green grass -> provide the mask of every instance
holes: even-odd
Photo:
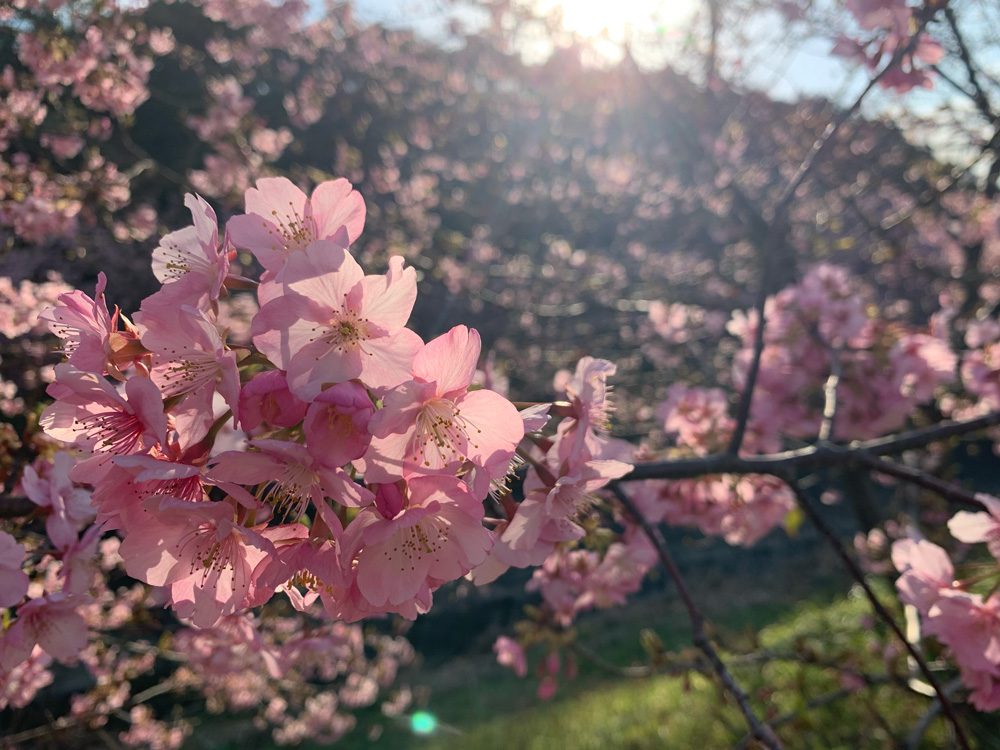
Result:
[[[542,703],[535,697],[536,679],[519,680],[484,657],[464,660],[427,675],[433,689],[421,708],[434,714],[442,725],[432,737],[418,737],[409,731],[406,719],[388,722],[376,740],[367,736],[363,726],[340,745],[350,749],[495,750],[560,750],[676,748],[730,748],[744,736],[746,727],[737,709],[712,680],[695,673],[685,677],[661,675],[645,678],[621,678],[582,662],[577,680],[562,680],[556,699]],[[929,700],[894,684],[876,685],[816,708],[806,704],[842,688],[836,670],[782,660],[764,664],[736,665],[731,670],[753,699],[760,716],[785,718],[778,730],[787,747],[826,750],[905,747],[908,732],[931,705]],[[739,609],[729,615],[718,639],[735,649],[751,650],[755,644],[764,649],[828,655],[862,672],[885,674],[881,652],[875,649],[868,602],[854,591],[850,596],[817,600],[791,608],[765,603]],[[691,647],[688,625],[677,606],[655,599],[620,612],[583,619],[579,637],[605,659],[624,665],[642,660],[638,630],[652,624],[667,649]],[[950,748],[948,726],[939,718],[932,723],[920,748]],[[1000,728],[989,716],[972,721],[980,738],[1000,737]],[[977,747],[994,747],[993,742],[979,741]]]
[[[431,736],[418,736],[410,729],[409,718],[387,719],[375,707],[358,713],[359,727],[336,745],[342,750],[648,750],[655,748],[733,748],[747,733],[742,716],[714,679],[698,674],[625,678],[580,659],[577,679],[562,679],[555,699],[544,703],[536,698],[537,680],[531,674],[523,680],[497,665],[491,654],[480,654],[417,668],[401,679],[414,687],[415,709],[432,713],[439,727]],[[760,651],[804,654],[864,673],[885,676],[885,626],[871,619],[869,604],[857,588],[847,595],[839,593],[814,594],[812,599],[796,604],[782,603],[775,594],[736,607],[729,595],[705,596],[713,638],[739,684],[749,693],[758,715],[777,723],[779,735],[789,750],[877,750],[907,748],[908,734],[932,704],[929,699],[888,681],[824,702],[842,689],[839,671],[825,666],[784,660],[742,664],[736,654]],[[578,640],[603,659],[622,666],[644,663],[648,658],[639,644],[642,629],[653,629],[668,652],[678,651],[677,660],[688,662],[695,658],[688,620],[677,602],[662,596],[647,596],[626,608],[594,613],[579,619]],[[979,715],[960,702],[956,707],[973,736],[973,748],[1000,750],[1000,715]],[[921,750],[951,749],[950,729],[939,716],[932,721],[919,746]],[[223,739],[224,732],[209,732],[215,739],[204,746],[242,748],[248,745]],[[887,585],[878,587],[887,605],[892,601]],[[528,659],[533,667],[541,655],[534,652]],[[896,669],[905,670],[905,662],[898,656]],[[305,743],[300,747],[313,749],[321,746]]]

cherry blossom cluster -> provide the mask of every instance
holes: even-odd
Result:
[[[93,517],[88,492],[66,480],[75,458],[61,451],[50,461],[40,460],[27,469],[22,487],[45,519],[46,534],[37,533],[29,522],[21,528],[23,543],[0,531],[0,606],[8,608],[8,626],[0,644],[0,710],[23,708],[34,700],[39,691],[54,684],[58,663],[84,666],[90,681],[69,695],[70,708],[61,720],[70,736],[85,736],[86,730],[101,730],[126,715],[128,728],[117,735],[125,747],[179,748],[194,727],[187,717],[154,709],[157,695],[201,695],[209,712],[248,712],[259,729],[270,727],[277,742],[289,745],[309,737],[332,738],[355,726],[354,710],[374,704],[394,682],[400,666],[412,660],[412,650],[403,639],[363,632],[360,626],[311,620],[302,614],[228,615],[211,628],[174,628],[160,616],[164,593],[124,577],[118,536],[101,537],[99,526],[88,524]],[[323,723],[316,720],[319,705],[326,706]]]
[[[172,678],[177,689],[202,689],[218,711],[267,704],[260,720],[277,725],[278,741],[294,742],[311,735],[332,740],[354,725],[348,709],[372,704],[395,677],[396,665],[410,658],[399,644],[366,668],[359,631],[341,624],[301,637],[293,619],[267,621],[266,632],[244,613],[284,591],[292,607],[349,622],[391,611],[412,618],[430,608],[433,590],[485,563],[495,536],[483,525],[485,497],[502,492],[527,420],[535,430],[546,420],[544,405],[523,416],[499,392],[472,386],[481,349],[478,334],[462,325],[427,343],[405,326],[416,296],[416,274],[395,257],[384,275],[366,275],[348,251],[364,225],[365,205],[345,179],[322,184],[308,197],[285,179],[269,179],[247,192],[247,214],[232,218],[221,238],[214,211],[199,197],[187,196],[193,225],[165,236],[153,255],[153,270],[162,285],[131,318],[107,306],[103,273],[93,295],[63,290],[39,317],[61,341],[66,361],[56,366],[40,425],[49,438],[68,447],[24,470],[19,486],[45,520],[44,536],[0,534],[5,628],[0,643],[0,669],[5,676],[4,705],[23,706],[50,681],[51,662],[85,663],[98,685],[74,699],[73,718],[92,727],[127,708],[133,723],[123,742],[175,747],[187,733],[184,725],[163,723],[135,698],[130,684],[152,664],[150,651],[132,655],[92,635],[122,626],[140,610],[165,604],[195,629],[173,637],[183,664]],[[256,288],[260,308],[250,323],[253,346],[229,346],[217,314],[228,286]],[[152,586],[112,594],[94,566],[98,545],[115,542],[111,555],[132,578]],[[298,683],[347,676],[340,691],[293,705],[274,685],[287,685],[293,673]],[[264,270],[259,283],[227,273],[236,247],[254,253]],[[581,441],[571,466],[586,473],[590,455],[580,429],[567,431],[568,442]],[[577,509],[572,500],[551,518],[571,525]],[[620,476],[630,465],[611,461]],[[554,547],[546,538],[542,558]]]
[[[933,66],[944,57],[944,50],[939,42],[923,33],[910,47],[914,33],[918,7],[901,0],[846,0],[845,5],[859,27],[856,34],[839,36],[832,50],[833,53],[862,63],[875,72],[897,54],[902,54],[902,60],[879,80],[881,87],[904,93],[915,87],[933,88]]]
[[[958,665],[963,684],[971,690],[969,702],[983,712],[1000,710],[1000,597],[997,593],[997,585],[1000,581],[1000,499],[979,492],[976,497],[986,508],[985,512],[959,511],[948,521],[948,528],[955,540],[971,545],[985,544],[989,556],[981,562],[966,561],[972,576],[957,580],[955,567],[944,548],[924,539],[902,539],[892,544],[892,562],[900,574],[896,584],[901,600],[919,612],[924,633],[935,636]]]
[[[489,367],[479,373],[480,343],[478,333],[461,325],[427,343],[405,326],[416,297],[416,274],[397,256],[384,274],[365,274],[349,251],[364,225],[365,204],[345,179],[320,184],[309,197],[284,178],[271,178],[246,191],[246,213],[232,218],[222,235],[212,208],[199,196],[186,196],[193,224],[165,236],[153,253],[153,271],[162,284],[130,318],[106,303],[106,279],[101,273],[94,294],[65,290],[38,316],[60,340],[66,360],[57,366],[39,422],[47,437],[68,447],[25,471],[19,486],[45,518],[44,544],[3,535],[4,601],[12,617],[0,643],[0,664],[12,687],[5,703],[23,706],[49,679],[50,662],[85,663],[98,686],[75,700],[74,716],[91,725],[128,708],[132,726],[122,741],[175,747],[190,728],[165,722],[137,701],[130,685],[153,658],[151,650],[134,654],[93,639],[92,632],[119,627],[139,610],[164,604],[192,628],[172,636],[172,651],[182,658],[172,684],[205,692],[213,711],[266,706],[260,716],[284,743],[318,735],[334,739],[353,725],[353,717],[339,709],[370,705],[395,677],[395,666],[410,657],[396,645],[366,671],[356,664],[358,632],[336,624],[302,638],[273,618],[259,621],[244,613],[283,592],[293,608],[350,622],[389,612],[412,618],[430,608],[434,588],[467,574],[479,585],[493,580],[507,568],[543,564],[532,583],[547,601],[546,620],[566,627],[580,610],[615,605],[637,589],[655,557],[647,539],[625,518],[626,533],[609,545],[587,538],[604,503],[596,491],[631,470],[632,447],[607,436],[611,363],[587,357],[559,382],[569,401],[560,406],[558,427],[543,433],[550,405],[541,403],[522,412],[493,388],[503,385]],[[258,301],[246,345],[231,344],[218,316],[228,296],[253,287]],[[293,707],[276,687],[294,673],[299,681],[345,679],[337,698],[315,698]],[[113,543],[103,555],[145,585],[115,599],[93,567],[98,545]],[[526,430],[524,500],[515,504],[505,486]],[[252,252],[263,269],[259,282],[229,274],[236,249]],[[501,515],[486,520],[483,502],[490,496]]]
[[[935,332],[925,332],[871,316],[863,292],[843,267],[821,264],[806,272],[800,282],[769,298],[765,310],[764,347],[751,415],[753,429],[765,436],[787,435],[805,439],[816,437],[822,422],[827,378],[840,367],[833,434],[838,440],[874,438],[902,427],[915,405],[933,400],[937,388],[955,380],[957,360],[947,340]],[[736,312],[727,329],[743,341],[743,350],[735,357],[734,380],[741,389],[753,351],[756,315]]]
[[[130,198],[129,176],[99,150],[112,137],[119,122],[132,115],[149,96],[148,79],[156,57],[173,49],[169,30],[149,29],[116,3],[73,3],[62,9],[62,23],[51,23],[52,14],[65,4],[26,0],[0,10],[0,22],[8,22],[15,33],[16,64],[5,65],[0,71],[0,147],[11,156],[0,163],[0,192],[15,197],[0,205],[0,225],[27,242],[40,242],[52,236],[69,235],[78,228],[81,218],[93,221],[100,210],[116,211],[126,206]],[[36,144],[41,153],[32,156]]]
[[[480,354],[479,334],[461,326],[427,343],[405,326],[416,297],[415,273],[394,257],[384,275],[366,275],[347,249],[364,226],[365,204],[345,179],[322,184],[308,197],[287,180],[275,178],[247,191],[247,214],[231,218],[221,243],[214,211],[200,197],[187,196],[194,225],[167,235],[153,254],[153,269],[162,285],[131,319],[107,309],[103,275],[92,298],[81,292],[69,292],[41,316],[62,340],[68,361],[59,365],[48,393],[55,399],[39,419],[47,434],[91,455],[72,469],[71,479],[92,486],[98,522],[125,535],[120,551],[130,576],[169,589],[168,603],[182,617],[203,628],[285,590],[300,609],[318,598],[332,617],[352,621],[387,611],[412,617],[430,608],[432,590],[483,563],[492,545],[481,502],[492,487],[502,490],[525,425],[514,406],[493,390],[470,389]],[[216,322],[218,300],[227,281],[230,247],[251,251],[264,269],[256,291],[261,307],[250,323],[254,349],[230,348]],[[231,419],[251,437],[247,450],[215,450],[217,432]]]

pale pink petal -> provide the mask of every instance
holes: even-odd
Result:
[[[359,192],[352,189],[352,184],[345,179],[342,178],[322,183],[316,187],[311,196],[311,208],[317,227],[317,233],[320,238],[332,237],[334,232],[341,227],[346,227],[349,238],[352,243],[358,239],[364,227],[366,211],[363,198]]]
[[[449,398],[465,392],[473,380],[481,350],[481,340],[478,332],[463,325],[459,325],[429,342],[423,347],[413,362],[413,373],[416,378],[425,382],[436,381],[438,395]]]

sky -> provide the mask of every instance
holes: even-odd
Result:
[[[531,0],[544,12],[562,6],[567,26],[586,35],[594,34],[606,25],[610,38],[619,43],[628,29],[636,36],[670,42],[679,37],[701,4],[701,0]],[[752,53],[756,62],[751,83],[767,90],[775,97],[790,101],[801,95],[824,95],[836,98],[845,87],[850,88],[851,68],[829,54],[831,43],[827,40],[812,40],[789,56],[780,47],[780,40],[770,38],[767,30],[761,28],[760,42]],[[355,0],[355,15],[361,20],[397,27],[412,28],[420,35],[431,38],[441,38],[453,11],[448,0]],[[529,60],[543,58],[548,50],[528,50],[524,54]],[[614,45],[597,43],[598,49],[613,59],[615,55]],[[637,43],[633,51],[640,63],[644,62],[642,45]],[[475,13],[461,16],[473,28],[478,20]],[[651,67],[658,64],[654,51],[647,61]]]
[[[868,72],[829,53],[834,43],[826,37],[789,41],[784,24],[777,17],[759,19],[753,27],[740,29],[744,39],[750,40],[750,47],[743,52],[742,84],[768,93],[774,98],[790,102],[805,96],[824,96],[844,106],[852,102],[868,83]],[[622,53],[619,44],[627,33],[633,38],[632,53],[638,63],[656,68],[663,61],[655,50],[680,45],[692,19],[704,4],[704,0],[522,0],[533,3],[544,12],[562,6],[565,26],[588,37],[606,26],[609,42],[593,42],[599,54],[613,60]],[[432,39],[444,39],[449,19],[456,14],[454,3],[449,0],[355,0],[355,15],[361,20],[399,28],[411,28],[420,35]],[[905,98],[877,89],[867,95],[862,111],[868,116],[886,115],[902,122],[901,113],[908,111],[926,114],[947,103],[953,110],[966,104],[946,83],[939,81],[933,90],[911,92]],[[968,156],[969,146],[948,141],[949,128],[938,133],[913,133],[911,137],[931,147],[939,156],[961,164]],[[524,37],[522,54],[528,62],[543,60],[552,49]],[[471,29],[483,22],[481,12],[465,10],[457,14]],[[653,45],[644,49],[641,39],[652,39]]]

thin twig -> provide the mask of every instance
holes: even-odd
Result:
[[[687,611],[693,635],[693,642],[706,656],[711,667],[728,693],[734,698],[752,734],[771,750],[782,750],[783,746],[771,728],[758,717],[750,704],[749,698],[733,677],[718,655],[704,631],[704,617],[691,597],[684,579],[669,552],[664,539],[657,528],[648,522],[619,484],[615,483],[611,487],[619,500],[640,526],[656,550],[661,563],[676,586],[680,597]]]
[[[909,734],[906,746],[907,750],[917,750],[921,744],[924,736],[935,718],[941,711],[941,702],[935,699]],[[945,685],[944,689],[946,693],[952,693],[962,686],[961,679],[957,679]]]
[[[829,527],[817,513],[794,477],[786,476],[785,480],[795,495],[799,507],[830,545],[857,583],[862,588],[874,610],[902,643],[924,677],[934,690],[943,712],[953,728],[959,747],[963,750],[971,750],[964,730],[948,698],[923,657],[913,644],[908,640],[895,619],[874,593],[861,570]]]
[[[945,481],[932,476],[922,471],[887,460],[868,456],[861,456],[860,460],[876,472],[897,478],[915,485],[931,490],[950,502],[966,505],[972,505],[978,508],[983,507],[983,503],[976,498],[975,493],[968,491],[956,484]]]
[[[770,284],[770,270],[773,264],[768,261],[765,250],[761,258],[762,272],[754,308],[756,315],[756,324],[753,353],[745,378],[744,385],[735,415],[736,422],[727,451],[732,456],[738,455],[748,425],[754,391],[761,363],[765,340],[765,310]],[[769,236],[777,236],[774,223],[769,230]]]
[[[965,66],[969,81],[973,88],[973,92],[968,92],[963,87],[962,91],[973,100],[980,112],[989,122],[994,123],[998,118],[992,107],[988,97],[979,80],[977,72],[972,60],[971,53],[960,30],[954,12],[951,7],[945,5],[943,12],[946,20],[955,38],[959,51],[959,56]]]
[[[21,743],[26,741],[43,737],[78,725],[83,722],[83,717],[62,717],[52,723],[19,732],[0,739],[1,747],[7,747],[12,748]]]
[[[827,126],[822,135],[814,144],[810,153],[802,163],[776,204],[775,215],[781,215],[788,207],[795,193],[831,146],[837,132],[860,108],[864,100],[874,87],[908,55],[914,51],[927,24],[936,14],[936,8],[931,7],[931,12],[919,20],[913,34],[905,45],[897,49],[891,58],[876,75],[871,78],[866,86],[849,107],[841,112],[837,118]]]
[[[820,695],[808,701],[802,709],[788,712],[767,722],[773,728],[779,727],[801,717],[804,712],[829,705],[859,692],[857,689],[842,688]],[[879,675],[875,676],[864,676],[866,688],[891,681],[888,676]],[[747,748],[752,737],[748,734],[735,745],[733,750],[743,750]]]

